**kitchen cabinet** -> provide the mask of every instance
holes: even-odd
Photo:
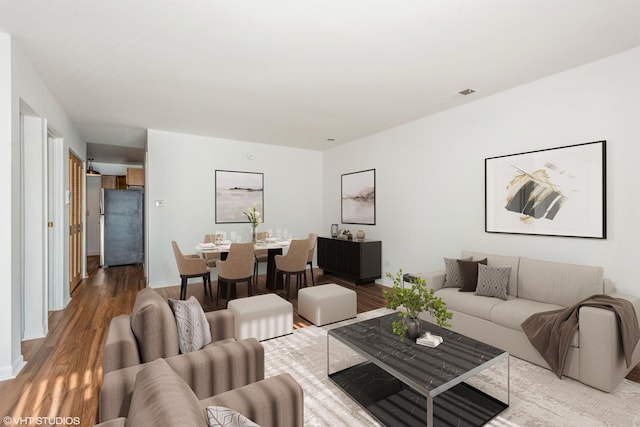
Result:
[[[126,179],[126,186],[145,186],[144,175],[144,169],[140,168],[127,168]]]

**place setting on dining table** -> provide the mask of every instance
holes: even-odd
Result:
[[[256,253],[266,250],[266,261],[267,265],[266,280],[266,287],[274,291],[283,287],[281,277],[275,277],[275,256],[284,254],[282,250],[289,247],[293,236],[286,230],[276,229],[275,236],[271,229],[261,233],[256,233],[255,229],[261,222],[252,222],[252,231],[251,235]],[[219,254],[221,260],[225,260],[231,248],[232,243],[243,243],[242,234],[232,231],[228,234],[230,238],[227,238],[227,233],[223,231],[216,231],[213,242],[203,242],[196,245],[196,249],[201,255],[212,254]]]
[[[231,234],[232,239],[225,239],[226,232],[216,232],[216,240],[213,242],[208,242],[198,243],[196,246],[196,250],[201,253],[205,253],[228,252],[232,243],[234,242],[241,243],[243,242],[241,235],[234,232]],[[281,237],[266,237],[264,240],[258,239],[254,242],[255,249],[285,248],[289,246],[293,237],[285,233],[288,237],[284,238],[279,232],[276,236],[280,235]],[[265,232],[270,236],[271,235],[270,231]],[[217,235],[223,236],[218,240]]]

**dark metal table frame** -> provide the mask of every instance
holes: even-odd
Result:
[[[417,402],[426,403],[426,426],[434,427],[434,399],[438,398],[443,407],[448,404],[445,400],[454,400],[458,397],[444,397],[445,392],[462,394],[488,408],[484,414],[468,416],[474,420],[462,420],[468,414],[458,414],[459,419],[450,422],[439,420],[442,425],[483,425],[509,406],[510,391],[509,386],[510,375],[509,354],[502,350],[423,321],[423,331],[429,331],[444,338],[444,342],[435,348],[420,346],[407,339],[402,344],[399,338],[392,333],[391,322],[397,319],[397,313],[387,315],[330,330],[327,335],[327,373],[331,380],[381,422],[386,423],[362,402],[375,400],[362,384],[356,383],[364,378],[374,382],[382,377],[386,388],[392,388],[389,381],[398,380],[405,386],[403,401],[407,401],[407,393]],[[506,360],[506,403],[464,382],[485,369]],[[333,338],[361,356],[365,361],[331,373],[331,356],[330,343]],[[401,420],[393,419],[393,425],[402,424]],[[401,398],[394,397],[396,402]],[[476,417],[485,417],[480,420]]]

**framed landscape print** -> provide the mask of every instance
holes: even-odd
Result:
[[[490,158],[485,159],[485,231],[492,233],[505,233],[606,239],[606,140],[588,143]]]
[[[264,220],[264,211],[263,207],[264,191],[264,178],[263,173],[230,171],[224,170],[215,170],[215,223],[249,223],[247,216],[243,212],[253,208],[254,203],[263,220]]]
[[[343,174],[341,182],[341,215],[342,223],[349,224],[358,224],[375,225],[375,169],[371,169],[358,172]]]

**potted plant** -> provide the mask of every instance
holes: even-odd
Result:
[[[426,282],[420,278],[412,278],[410,286],[405,287],[403,279],[403,273],[401,268],[394,277],[391,273],[387,272],[385,276],[393,280],[393,288],[382,292],[387,301],[386,307],[395,310],[400,306],[404,306],[404,311],[398,311],[399,320],[393,322],[392,326],[394,334],[399,335],[403,343],[405,335],[414,341],[421,333],[421,326],[418,316],[421,312],[427,312],[432,315],[439,327],[450,327],[448,320],[452,318],[452,313],[447,310],[445,302],[440,297],[434,296],[434,290],[427,287]]]

